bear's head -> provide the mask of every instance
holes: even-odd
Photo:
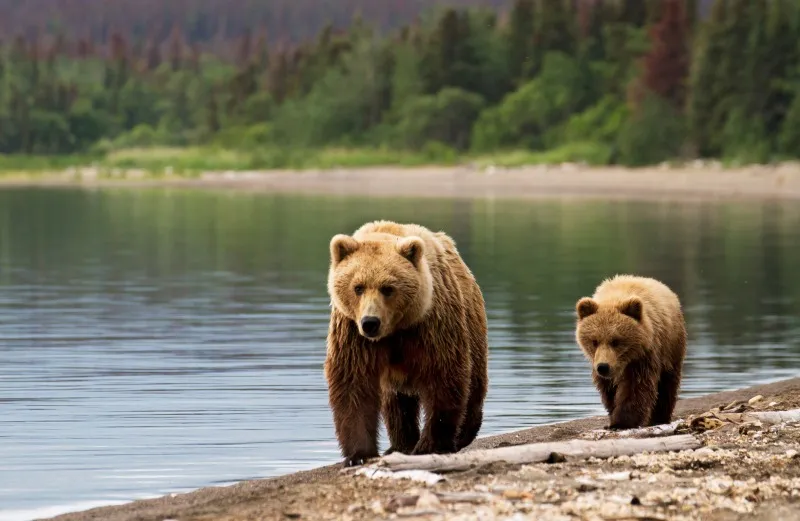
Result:
[[[330,243],[331,262],[328,279],[328,289],[334,307],[356,324],[361,335],[370,340],[377,341],[421,321],[430,309],[433,297],[433,281],[425,254],[425,242],[418,236],[403,237],[381,234],[372,234],[358,238],[340,234],[333,237]]]
[[[581,298],[576,305],[577,320],[576,338],[585,355],[593,363],[593,372],[601,378],[615,380],[621,376],[628,363],[638,358],[649,338],[644,322],[644,303],[640,298],[633,296],[618,302],[600,302],[588,297]]]

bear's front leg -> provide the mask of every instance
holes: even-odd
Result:
[[[604,407],[609,415],[614,410],[615,402],[616,388],[614,384],[611,380],[594,375],[594,381],[595,385],[600,395]]]
[[[369,378],[354,374],[348,364],[334,358],[329,358],[326,362],[326,371],[329,387],[329,401],[332,411],[336,434],[344,459],[343,466],[347,467],[361,465],[371,458],[378,457],[378,428],[380,408],[380,393],[377,378]]]
[[[466,411],[466,395],[462,392],[466,385],[460,386],[456,383],[452,383],[445,381],[431,390],[423,398],[426,415],[426,423],[419,441],[411,454],[445,454],[457,452],[456,439],[458,430]]]
[[[647,425],[654,405],[657,399],[657,380],[650,370],[643,368],[630,368],[623,378],[619,383],[616,390],[614,406],[610,414],[610,423],[609,428],[613,430],[621,430],[642,427]]]
[[[419,398],[399,392],[390,391],[383,394],[383,416],[386,423],[388,437],[390,442],[390,446],[385,455],[397,452],[410,455],[420,438],[419,419]]]

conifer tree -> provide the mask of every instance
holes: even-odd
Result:
[[[720,109],[729,104],[731,94],[735,89],[735,74],[738,68],[730,66],[738,61],[737,67],[741,67],[741,56],[731,57],[730,52],[736,53],[735,47],[741,47],[741,34],[737,35],[729,25],[733,4],[728,0],[715,0],[712,6],[709,18],[704,25],[702,33],[697,41],[692,73],[690,79],[690,96],[689,109],[690,125],[694,141],[699,153],[704,156],[713,155],[719,151],[719,142],[714,135],[714,130],[720,128],[724,123]]]
[[[539,66],[538,49],[535,43],[535,7],[534,0],[516,0],[512,8],[506,32],[506,41],[509,70],[512,80],[517,84],[526,79],[532,77]]]
[[[647,22],[649,17],[648,0],[620,0],[620,20],[625,23],[638,27],[643,27]]]
[[[657,24],[650,29],[651,48],[649,52],[645,57],[642,83],[647,90],[660,96],[680,110],[684,107],[690,58],[689,39],[689,29],[684,0],[663,0],[663,14]]]
[[[570,54],[575,51],[576,45],[577,30],[575,13],[569,8],[565,0],[539,0],[536,43],[541,52],[558,51]]]

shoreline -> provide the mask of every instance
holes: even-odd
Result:
[[[776,165],[758,165],[735,168],[723,168],[718,165],[693,164],[681,166],[662,166],[632,169],[621,167],[587,167],[576,165],[540,166],[478,169],[472,166],[442,167],[366,167],[347,169],[290,171],[283,170],[244,172],[206,172],[195,177],[168,176],[150,177],[139,171],[107,178],[87,170],[66,173],[0,178],[0,189],[33,187],[98,189],[109,188],[154,188],[222,190],[263,193],[333,195],[340,196],[534,199],[570,198],[587,199],[664,201],[668,200],[691,201],[726,200],[800,200],[800,164],[785,163]]]
[[[343,480],[353,480],[353,476],[344,476],[341,472],[340,462],[329,465],[271,478],[243,481],[232,485],[207,487],[190,492],[165,496],[59,515],[48,519],[55,521],[162,521],[166,519],[240,521],[255,519],[305,518],[304,516],[278,515],[295,503],[296,494],[303,493],[319,500],[321,487],[339,490]],[[573,439],[591,430],[602,428],[606,419],[605,415],[535,426],[503,434],[495,434],[477,439],[466,451],[532,443]],[[759,394],[765,397],[795,395],[800,396],[800,376],[765,384],[679,400],[674,415],[676,419],[699,414],[738,400],[747,400]],[[393,482],[393,486],[410,486],[413,484]],[[377,483],[375,487],[388,486]]]

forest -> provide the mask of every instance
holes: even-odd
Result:
[[[42,0],[0,1],[8,15],[0,25],[0,151],[6,157],[89,157],[120,153],[132,166],[142,150],[193,149],[218,157],[231,152],[245,168],[297,166],[321,150],[372,150],[372,162],[399,162],[411,156],[419,161],[446,162],[492,154],[545,162],[579,161],[594,164],[644,165],[696,158],[716,158],[740,164],[797,158],[800,148],[800,3],[793,0],[564,0],[462,1],[427,9],[417,0],[398,0],[382,3],[348,0],[337,7],[305,1],[272,3],[268,10],[245,0],[182,2],[165,3],[152,1],[121,2],[94,9],[90,0],[58,0],[58,16],[35,13]]]

